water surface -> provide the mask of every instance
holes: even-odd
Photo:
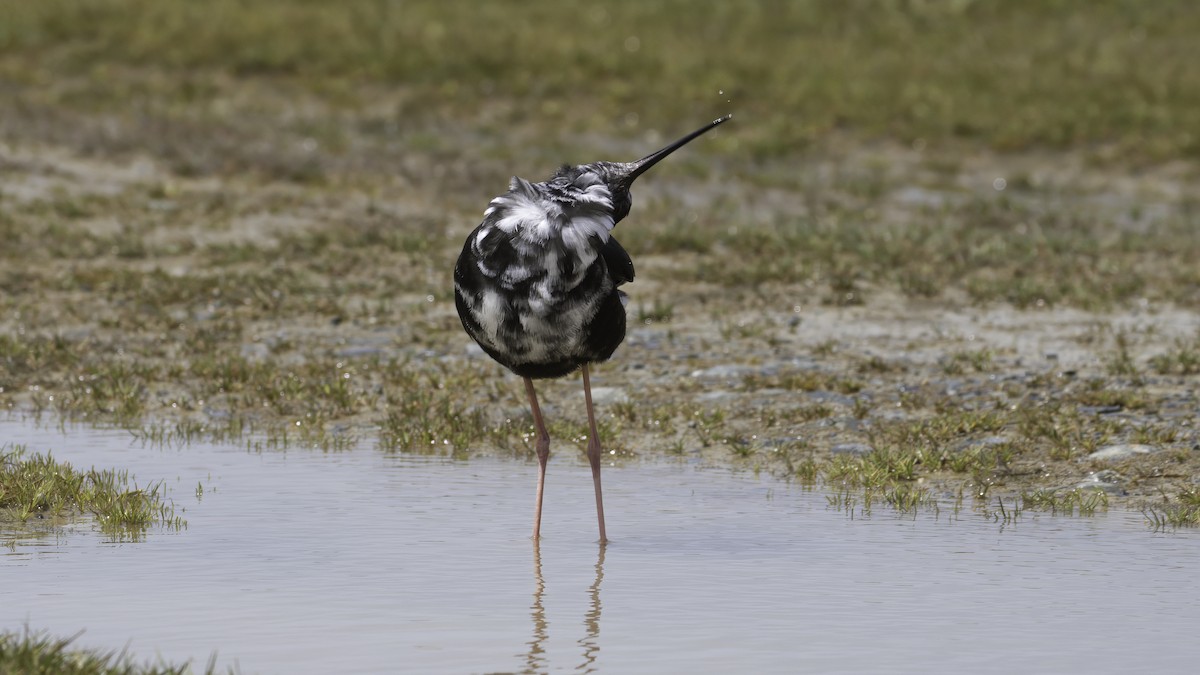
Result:
[[[1200,532],[1150,533],[1139,514],[1116,510],[1089,519],[1027,514],[1005,528],[976,514],[900,517],[879,506],[868,519],[829,509],[825,495],[762,477],[687,464],[634,463],[605,469],[609,546],[597,546],[590,475],[572,445],[560,444],[550,467],[541,546],[529,541],[534,465],[493,459],[463,461],[382,453],[368,448],[334,455],[302,450],[259,453],[199,443],[181,449],[141,447],[122,432],[69,427],[65,432],[0,421],[0,443],[23,443],[79,465],[129,469],[141,484],[163,479],[189,526],[182,532],[153,530],[139,543],[113,543],[84,523],[42,538],[15,537],[10,527],[0,533],[0,629],[31,627],[64,636],[86,629],[78,644],[204,664],[212,650],[247,673],[414,672],[973,672],[1193,672],[1200,652],[1194,632],[1200,624]]]

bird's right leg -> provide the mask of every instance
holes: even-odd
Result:
[[[532,380],[526,376],[524,380],[537,435],[536,448],[539,465],[536,493],[534,522],[533,529],[533,539],[539,539],[545,477],[549,453],[549,436],[540,409]]]
[[[605,531],[601,481],[601,456],[602,450],[599,439],[599,434],[596,422],[591,392],[588,364],[584,363],[581,368],[584,387],[585,401],[590,432],[587,452],[593,475],[599,531],[599,541],[602,546],[607,542]]]

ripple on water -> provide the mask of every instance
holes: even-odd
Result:
[[[152,532],[143,543],[107,544],[86,525],[13,540],[0,556],[0,627],[46,629],[63,636],[87,629],[79,644],[203,662],[214,649],[247,672],[391,672],[463,672],[568,670],[728,672],[1123,671],[1190,672],[1198,653],[1193,633],[1200,620],[1200,590],[1193,578],[1200,560],[1199,533],[1150,534],[1137,514],[1118,511],[1092,518],[1061,518],[1027,512],[1017,524],[1003,529],[977,515],[900,518],[879,507],[868,519],[828,509],[825,495],[755,476],[672,464],[631,464],[606,469],[606,514],[613,542],[597,547],[589,474],[572,445],[560,444],[548,480],[542,544],[536,549],[528,539],[534,472],[531,464],[490,459],[466,460],[386,455],[367,449],[337,454],[297,451],[258,454],[200,443],[180,450],[132,445],[125,433],[71,427],[62,433],[11,420],[0,424],[3,439],[83,465],[129,469],[141,483],[163,479],[188,522],[185,532]]]

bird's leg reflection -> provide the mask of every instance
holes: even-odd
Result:
[[[605,556],[606,544],[601,542],[595,567],[595,578],[589,590],[590,599],[589,608],[585,615],[584,624],[586,631],[586,636],[577,642],[583,647],[583,661],[575,670],[587,673],[596,671],[594,665],[600,648],[598,642],[602,604],[600,593],[600,589],[603,578],[603,567]]]
[[[545,582],[543,574],[539,540],[534,539],[533,546],[534,590],[530,611],[532,626],[532,638],[527,644],[524,673],[539,673],[548,672],[548,659],[546,655],[546,643],[548,639],[548,622],[545,609]],[[594,567],[595,575],[589,590],[589,606],[584,618],[585,636],[576,642],[583,648],[583,662],[574,670],[586,673],[596,672],[598,668],[595,664],[600,648],[599,644],[600,624],[602,605],[600,589],[603,578],[603,567],[605,559],[606,545],[601,543],[598,550],[598,556]]]
[[[535,538],[533,542],[534,590],[533,601],[530,607],[533,632],[526,658],[526,667],[525,672],[537,673],[546,671],[545,643],[548,636],[548,624],[545,613],[544,600],[545,585],[542,568],[539,539]]]

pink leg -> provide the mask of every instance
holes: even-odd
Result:
[[[530,378],[524,378],[527,393],[537,434],[536,449],[539,465],[536,493],[534,523],[532,536],[535,541],[539,539],[545,477],[549,453],[549,435],[544,424],[533,383]]]
[[[586,406],[590,430],[587,452],[593,475],[600,537],[600,542],[605,544],[606,540],[602,498],[600,457],[602,452],[592,401],[588,364],[583,364],[582,371]]]

